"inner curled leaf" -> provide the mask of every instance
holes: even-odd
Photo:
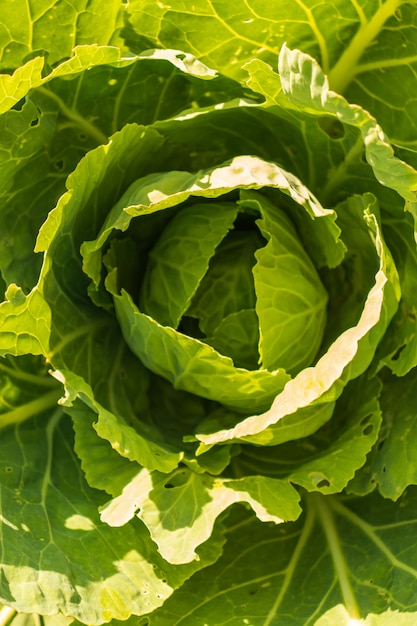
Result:
[[[149,255],[140,298],[140,309],[163,325],[167,325],[214,347],[219,353],[232,358],[236,366],[251,370],[261,367],[271,370],[282,367],[292,373],[311,363],[320,345],[324,330],[327,294],[311,261],[299,240],[293,224],[283,211],[258,192],[246,191],[241,193],[238,203],[212,201],[181,207],[163,231]]]

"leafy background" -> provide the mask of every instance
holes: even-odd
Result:
[[[310,99],[301,111],[286,98],[276,71],[282,43],[315,57],[329,78],[329,86],[373,115],[389,137],[395,154],[415,166],[416,131],[414,84],[416,57],[415,1],[387,0],[277,3],[204,1],[159,3],[132,0],[128,2],[7,1],[0,8],[0,29],[2,112],[0,119],[0,260],[5,288],[15,282],[22,290],[9,288],[5,311],[10,303],[26,315],[45,321],[36,289],[26,301],[25,296],[37,283],[43,260],[41,252],[55,224],[50,220],[34,253],[39,228],[68,187],[75,195],[81,174],[67,178],[88,152],[90,172],[104,155],[99,147],[127,124],[153,124],[167,143],[165,170],[175,152],[176,166],[203,162],[203,168],[245,152],[276,160],[292,172],[326,205],[334,206],[350,193],[375,192],[381,208],[383,226],[400,275],[403,297],[391,334],[381,346],[381,357],[402,379],[383,371],[381,378],[355,380],[336,406],[337,418],[311,436],[279,446],[261,454],[250,445],[233,461],[234,446],[209,462],[219,469],[230,461],[242,471],[283,480],[292,494],[291,482],[301,486],[303,516],[284,525],[259,521],[247,505],[237,504],[216,521],[209,541],[198,549],[201,560],[174,566],[161,558],[142,521],[133,515],[123,527],[108,526],[97,513],[134,477],[127,447],[113,456],[114,424],[102,407],[112,405],[116,413],[143,410],[147,395],[141,392],[133,403],[130,388],[122,399],[116,389],[126,388],[122,372],[137,370],[117,329],[104,312],[93,320],[85,301],[63,305],[77,271],[63,289],[62,272],[48,287],[56,290],[57,314],[74,320],[50,346],[40,322],[35,339],[24,334],[28,324],[7,316],[1,332],[2,350],[35,356],[8,356],[0,365],[2,432],[1,448],[2,598],[6,604],[35,615],[16,614],[7,605],[0,613],[5,624],[75,624],[73,616],[88,624],[124,620],[133,612],[149,615],[120,622],[131,625],[276,624],[348,624],[351,616],[367,624],[414,624],[416,607],[415,525],[417,518],[415,413],[413,403],[415,384],[416,250],[411,244],[415,211],[412,195],[407,197],[407,210],[396,183],[381,188],[364,157],[361,125],[335,122],[332,110],[315,110]],[[192,489],[182,482],[162,492],[161,511],[177,502],[186,510],[197,506]],[[169,442],[158,441],[173,472],[178,461],[178,431]],[[62,381],[51,377],[40,352],[62,369],[67,395],[63,407],[55,404],[63,394]],[[95,371],[90,358],[106,354],[115,345],[119,360]],[[96,470],[109,455],[118,465],[118,480]],[[220,76],[182,54],[157,55],[168,48],[193,55]],[[170,123],[186,109],[196,113],[185,124]],[[96,420],[99,434],[96,448],[86,446]],[[115,168],[110,194],[119,195]],[[174,150],[186,138],[187,156]],[[86,369],[81,399],[74,396]],[[141,455],[150,434],[144,431],[140,444]],[[413,172],[407,171],[407,193],[412,186]],[[141,379],[144,387],[163,383]],[[57,609],[72,617],[51,616]],[[124,427],[123,437],[134,436]],[[79,342],[87,338],[81,354]]]

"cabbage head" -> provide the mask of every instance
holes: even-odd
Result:
[[[304,3],[170,2],[54,2],[32,1],[32,14],[23,16],[16,1],[0,11],[5,26],[0,79],[0,290],[0,425],[1,548],[0,619],[18,620],[20,612],[64,624],[149,626],[247,624],[269,626],[320,626],[415,609],[417,495],[415,403],[417,353],[416,122],[411,94],[415,92],[415,6],[407,1]]]

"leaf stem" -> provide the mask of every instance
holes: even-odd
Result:
[[[307,513],[304,525],[298,541],[285,571],[285,577],[279,592],[273,605],[269,611],[263,624],[263,626],[271,626],[275,621],[278,610],[293,579],[297,565],[301,559],[302,552],[307,544],[314,526],[315,513],[313,508],[309,507]]]
[[[38,87],[38,91],[55,101],[58,105],[62,114],[66,117],[74,122],[88,135],[92,137],[97,141],[99,145],[108,143],[108,137],[100,129],[78,113],[78,111],[67,106],[61,98],[50,90],[44,87]]]
[[[314,507],[321,520],[323,529],[328,543],[331,555],[340,586],[344,602],[345,607],[351,618],[361,620],[360,612],[349,580],[348,568],[342,550],[340,539],[338,535],[335,522],[331,508],[328,503],[331,502],[331,497],[318,494],[309,496],[314,503]]]
[[[342,199],[335,194],[342,192],[343,190],[342,184],[347,180],[349,167],[359,161],[364,151],[364,144],[362,136],[359,134],[355,142],[337,168],[329,172],[329,178],[320,194],[318,194],[320,200],[323,206],[334,206]]]
[[[57,382],[51,377],[43,376],[30,373],[20,369],[11,367],[4,365],[0,362],[0,372],[4,372],[8,376],[11,378],[39,386],[52,388],[51,387],[56,388]]]
[[[0,429],[12,424],[20,423],[39,413],[40,413],[53,406],[54,406],[62,395],[62,388],[57,388],[37,398],[0,415]]]
[[[328,75],[330,88],[340,94],[344,92],[357,72],[357,64],[360,58],[366,49],[379,33],[387,19],[393,15],[403,0],[387,0],[372,17],[368,22],[362,24],[350,43]]]

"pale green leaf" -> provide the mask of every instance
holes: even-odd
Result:
[[[326,318],[326,309],[328,297],[312,262],[303,247],[292,223],[284,213],[276,209],[272,203],[247,194],[244,201],[259,205],[262,217],[258,223],[260,230],[268,241],[267,245],[256,252],[257,262],[253,270],[256,295],[256,311],[259,319],[260,337],[259,349],[261,362],[267,369],[272,370],[277,367],[283,367],[291,373],[296,373],[313,362],[322,341]]]
[[[210,538],[216,518],[226,509],[236,502],[248,503],[261,521],[279,524],[285,521],[297,519],[301,511],[298,504],[299,495],[287,481],[260,476],[237,479],[214,478],[209,475],[196,474],[186,469],[178,469],[170,475],[151,474],[143,471],[137,474],[119,496],[106,505],[101,512],[101,519],[112,526],[124,525],[137,512],[138,517],[145,523],[162,556],[169,562],[176,564],[186,563],[198,558],[195,548]]]
[[[238,207],[235,203],[218,202],[210,205],[197,203],[183,209],[166,225],[162,233],[148,255],[146,271],[140,289],[139,305],[142,311],[152,317],[161,324],[177,328],[181,318],[187,309],[207,269],[217,247],[232,227],[237,215]]]
[[[222,320],[215,330],[212,336],[204,339],[204,342],[214,347],[216,351],[231,357],[236,367],[244,368],[250,370],[256,369],[259,364],[259,353],[257,347],[259,343],[259,320],[254,309],[244,309],[229,315]]]
[[[167,326],[162,326],[150,317],[140,312],[127,293],[123,291],[120,296],[114,296],[116,311],[126,341],[133,352],[147,368],[171,382],[176,389],[181,389],[221,403],[234,410],[247,412],[249,406],[258,408],[269,406],[273,399],[284,386],[289,377],[284,370],[279,369],[272,372],[263,369],[250,371],[235,367],[232,359],[217,352],[210,346],[192,337],[187,336]]]
[[[187,311],[187,315],[197,318],[201,330],[208,336],[213,335],[227,317],[247,309],[255,308],[256,298],[253,274],[253,267],[256,261],[255,254],[258,248],[262,248],[265,244],[265,240],[261,235],[253,219],[246,226],[245,230],[239,228],[239,224],[235,222],[235,228],[224,239],[217,248],[206,273]],[[256,319],[255,324],[257,329],[259,323]]]

